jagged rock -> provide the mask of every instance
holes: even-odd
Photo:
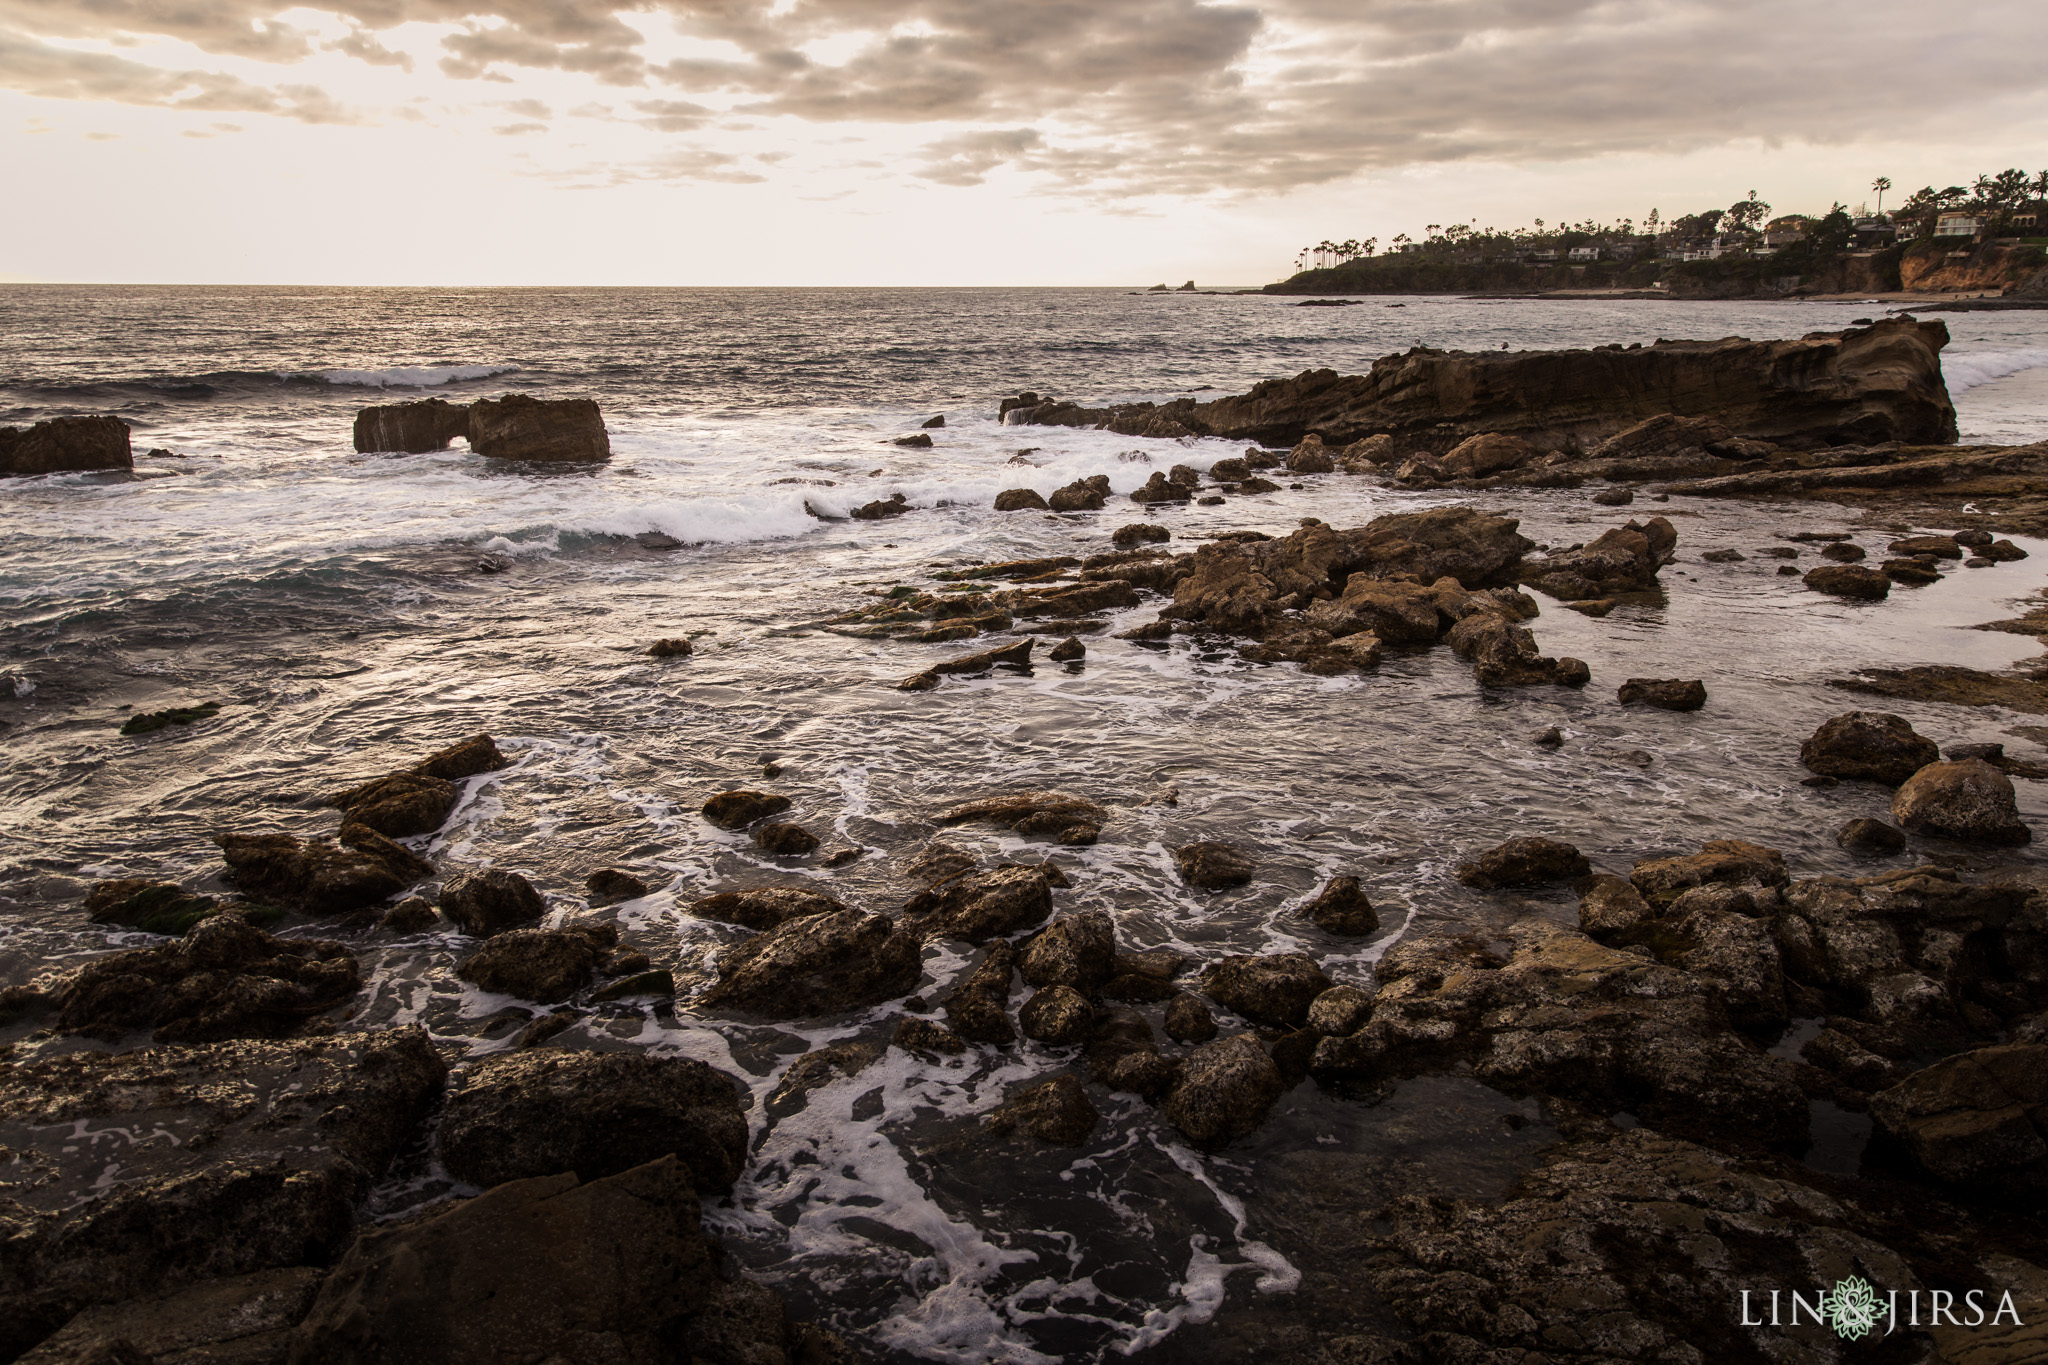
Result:
[[[1999,539],[1980,549],[1980,557],[1987,558],[1995,563],[2021,560],[2028,557],[2028,553],[2008,539]]]
[[[920,941],[884,917],[850,909],[798,917],[720,951],[715,961],[720,978],[701,999],[701,1005],[787,1019],[846,1013],[910,993],[921,976]]]
[[[1131,493],[1130,498],[1133,502],[1144,504],[1188,501],[1192,495],[1188,486],[1171,481],[1163,472],[1155,471],[1150,476],[1146,484]]]
[[[941,1002],[951,1027],[964,1039],[1002,1046],[1014,1041],[1015,1031],[1009,1020],[1007,1011],[1016,954],[1008,943],[996,942],[981,961]]]
[[[1517,436],[1499,432],[1485,432],[1466,438],[1442,457],[1440,464],[1447,473],[1459,477],[1483,477],[1521,467],[1537,453],[1529,442]]]
[[[69,975],[57,989],[56,1029],[114,1041],[135,1030],[150,1029],[158,1043],[201,1043],[236,1038],[286,1037],[353,996],[362,983],[356,958],[337,942],[279,939],[248,923],[240,914],[226,913],[203,919],[173,943],[99,956]]]
[[[1253,1022],[1296,1029],[1305,1025],[1311,1003],[1332,986],[1328,978],[1307,954],[1288,953],[1259,956],[1237,955],[1224,957],[1211,965],[1203,974],[1201,986],[1213,999]]]
[[[1538,837],[1524,836],[1508,840],[1482,854],[1476,863],[1462,865],[1456,875],[1461,882],[1482,889],[1535,886],[1570,880],[1589,874],[1590,866],[1582,852],[1570,844]]]
[[[348,817],[391,839],[432,833],[440,828],[455,805],[458,794],[453,782],[413,773],[395,773],[337,795],[329,803],[342,809]]]
[[[1048,654],[1050,661],[1063,663],[1080,660],[1086,656],[1086,647],[1077,636],[1069,636],[1051,649]]]
[[[1076,1078],[1064,1075],[1024,1087],[1013,1093],[984,1120],[989,1132],[1001,1135],[1017,1128],[1044,1143],[1063,1146],[1081,1146],[1101,1118]]]
[[[50,473],[133,469],[129,427],[119,419],[109,416],[71,416],[44,420],[26,428],[0,427],[0,476],[26,476]]]
[[[1658,679],[1628,679],[1617,691],[1617,701],[1623,705],[1641,703],[1662,709],[1677,711],[1699,710],[1705,703],[1708,695],[1702,681],[1696,680]]]
[[[739,924],[757,930],[769,930],[794,919],[812,915],[836,913],[847,909],[840,901],[807,887],[782,886],[721,893],[695,901],[687,908],[693,916]]]
[[[476,937],[488,937],[541,917],[546,912],[545,902],[529,881],[517,873],[495,868],[466,872],[450,880],[442,888],[439,906],[442,913],[466,933]]]
[[[2021,844],[2031,840],[2031,830],[2019,820],[2014,789],[2010,778],[1980,758],[1958,761],[1926,764],[1901,786],[1892,801],[1892,816],[1907,830],[1968,841],[1996,844]]]
[[[1055,491],[1048,500],[1049,510],[1056,513],[1093,510],[1101,510],[1106,504],[1106,498],[1110,490],[1110,482],[1107,476],[1096,475],[1073,482]]]
[[[820,842],[816,836],[800,826],[792,823],[771,823],[760,826],[754,833],[753,840],[757,847],[772,856],[783,857],[803,856],[815,851]]]
[[[703,1192],[728,1190],[746,1164],[745,1090],[730,1077],[701,1062],[634,1051],[575,1051],[547,1048],[500,1054],[473,1062],[446,1106],[437,1137],[442,1158],[455,1178],[482,1187],[569,1171],[587,1182],[610,1176],[673,1155],[692,1187]]]
[[[1619,943],[1633,941],[1636,931],[1655,917],[1656,913],[1640,892],[1627,880],[1610,874],[1592,874],[1582,892],[1578,913],[1578,923],[1581,930],[1602,943]]]
[[[1800,747],[1800,762],[1812,771],[1826,776],[1877,781],[1895,787],[1941,757],[1936,743],[1917,734],[1904,718],[1890,713],[1852,711],[1834,717],[1823,723]]]
[[[508,394],[499,399],[480,399],[470,405],[468,417],[469,444],[476,453],[489,457],[535,461],[607,461],[610,454],[609,437],[597,403],[588,399],[539,400],[523,394]]]
[[[785,796],[742,790],[732,790],[716,794],[707,800],[702,808],[704,819],[719,827],[730,830],[742,830],[758,821],[790,809],[792,802]]]
[[[1227,1141],[1248,1135],[1257,1128],[1285,1088],[1279,1069],[1263,1048],[1249,1035],[1241,1034],[1199,1045],[1187,1057],[1183,1071],[1162,1106],[1163,1115],[1193,1141],[1206,1144]]]
[[[1859,600],[1882,600],[1887,597],[1892,580],[1886,573],[1878,569],[1846,564],[1827,564],[1808,571],[1803,577],[1804,584],[1813,590],[1835,596]]]
[[[585,882],[586,891],[593,904],[608,904],[642,898],[650,894],[652,889],[649,884],[634,874],[617,869],[606,868],[590,873]]]
[[[1884,854],[1894,854],[1904,850],[1907,841],[1903,831],[1875,819],[1859,818],[1848,821],[1836,835],[1837,843],[1843,847],[1861,852]]]
[[[1633,887],[1653,905],[1662,906],[1692,887],[1710,885],[1778,887],[1790,881],[1781,852],[1741,840],[1712,840],[1704,843],[1700,854],[1660,859],[1646,859],[1636,862],[1629,877]]]
[[[1038,925],[1051,913],[1050,886],[1038,868],[1012,866],[964,875],[919,893],[906,903],[901,914],[904,933],[922,940],[951,937],[978,944]]]
[[[317,915],[342,913],[376,903],[433,874],[432,865],[363,825],[344,821],[335,842],[320,838],[303,842],[288,834],[215,834],[234,884],[253,899]]]
[[[939,675],[988,673],[998,666],[1017,668],[1029,673],[1033,641],[1026,639],[1015,644],[988,650],[942,662],[897,684],[899,690],[918,691],[929,690],[938,685]]]
[[[1481,512],[1469,507],[1457,506],[1381,516],[1348,536],[1356,562],[1353,571],[1364,570],[1369,576],[1386,578],[1408,574],[1431,584],[1448,575],[1467,588],[1512,581],[1522,558],[1535,544],[1518,533],[1519,520]]]
[[[1025,943],[1017,961],[1025,981],[1034,986],[1065,985],[1086,992],[1098,988],[1115,974],[1116,955],[1114,927],[1106,911],[1091,910],[1060,917]]]
[[[1379,929],[1380,919],[1356,877],[1344,876],[1331,879],[1303,909],[1302,913],[1319,929],[1335,935],[1359,937],[1369,936]]]
[[[1023,510],[1049,510],[1047,500],[1033,489],[1021,488],[1002,491],[997,495],[993,506],[995,511],[1004,512]]]
[[[353,425],[353,448],[360,453],[422,453],[446,449],[454,438],[470,438],[470,407],[466,404],[451,404],[437,397],[422,400],[360,408]]]
[[[1187,992],[1178,992],[1173,995],[1164,1012],[1163,1025],[1168,1037],[1180,1043],[1199,1043],[1208,1041],[1216,1037],[1218,1030],[1212,1011],[1200,998]]]
[[[1019,1011],[1018,1023],[1020,1031],[1028,1038],[1053,1046],[1064,1046],[1080,1043],[1088,1037],[1094,1023],[1094,1010],[1081,992],[1067,985],[1050,985],[1036,991]]]
[[[595,969],[599,948],[588,935],[570,930],[523,928],[504,931],[489,938],[458,970],[457,975],[487,991],[542,1003],[559,1002],[590,983]]]
[[[2048,1044],[2020,1043],[1978,1049],[1938,1061],[1871,1098],[1871,1118],[1925,1171],[1948,1184],[2033,1203],[2048,1195]]]
[[[1334,472],[1336,467],[1334,458],[1318,434],[1310,432],[1290,451],[1285,461],[1285,467],[1291,472],[1299,474],[1320,474]]]
[[[1562,601],[1575,601],[1600,598],[1622,592],[1646,590],[1655,583],[1660,567],[1671,562],[1678,536],[1669,519],[1659,516],[1642,523],[1633,521],[1609,530],[1582,548],[1561,552],[1522,567],[1520,580]]]
[[[1354,1033],[1368,1021],[1372,1007],[1372,995],[1359,987],[1338,984],[1322,992],[1311,1002],[1304,1021],[1308,1028],[1323,1036],[1344,1036]]]
[[[412,1131],[446,1068],[417,1027],[278,1042],[239,1041],[114,1053],[87,1051],[19,1058],[0,1068],[0,1144],[11,1151],[16,1170],[36,1174],[0,1190],[0,1214],[10,1233],[0,1241],[0,1355],[14,1358],[90,1305],[135,1300],[204,1281],[325,1260],[347,1241],[358,1205]],[[85,1129],[160,1135],[147,1141],[124,1142],[113,1169],[106,1146],[76,1137]]]
[[[898,492],[885,499],[874,500],[853,509],[850,516],[858,520],[882,520],[906,514],[911,509],[904,494]],[[925,444],[929,444],[929,439],[925,437]]]
[[[1708,447],[1730,440],[1732,434],[1726,426],[1709,418],[1680,416],[1673,413],[1663,413],[1645,419],[1615,434],[1599,444],[1591,453],[1592,459],[1621,460],[1643,464],[1690,465],[1708,456]]]
[[[1175,850],[1175,857],[1183,882],[1200,889],[1211,890],[1244,885],[1252,879],[1256,864],[1249,855],[1229,844],[1204,840]]]
[[[1484,686],[1506,687],[1549,684],[1582,688],[1590,679],[1590,670],[1584,662],[1570,657],[1551,658],[1540,654],[1532,633],[1520,625],[1493,611],[1474,611],[1454,625],[1444,639],[1454,652],[1472,663],[1475,678]]]
[[[1036,791],[975,799],[949,808],[934,817],[937,823],[945,825],[984,821],[1012,829],[1027,837],[1053,837],[1064,843],[1093,843],[1094,833],[1110,818],[1107,810],[1091,801],[1060,792]]]

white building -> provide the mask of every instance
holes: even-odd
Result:
[[[1983,229],[1983,221],[1970,213],[1942,213],[1937,220],[1933,236],[1973,236]]]
[[[1582,263],[1597,261],[1601,253],[1597,246],[1580,246],[1571,248],[1568,253],[1569,262]]]

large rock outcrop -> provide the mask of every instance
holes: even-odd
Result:
[[[1822,443],[1945,443],[1956,438],[1955,416],[1941,374],[1939,354],[1949,335],[1940,321],[1888,319],[1871,326],[1786,340],[1661,341],[1652,346],[1545,352],[1447,352],[1421,347],[1377,360],[1368,374],[1347,376],[1325,369],[1260,383],[1247,393],[1204,402],[1189,399],[1098,408],[1051,402],[1009,407],[1005,422],[1105,428],[1123,435],[1212,436],[1292,448],[1313,430],[1332,447],[1387,433],[1401,449],[1441,453],[1482,432],[1521,434],[1541,449],[1589,448],[1649,418],[1664,415],[1712,418],[1737,436]]]
[[[450,403],[437,397],[423,400],[367,407],[359,410],[353,425],[354,450],[364,453],[422,453],[446,449],[454,438],[470,438],[470,405]]]
[[[52,473],[128,469],[134,467],[128,426],[112,416],[62,417],[39,422],[28,428],[0,427],[0,476],[20,476]]]
[[[471,449],[482,455],[513,460],[579,462],[609,460],[610,440],[597,402],[587,399],[540,400],[524,394],[508,394],[501,398],[478,400],[469,409],[468,432]]]

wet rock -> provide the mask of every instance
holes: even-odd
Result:
[[[1740,840],[1712,840],[1704,843],[1700,854],[1661,859],[1643,859],[1634,864],[1629,881],[1652,905],[1663,906],[1686,890],[1705,885],[1780,887],[1790,880],[1780,851]]]
[[[1452,650],[1472,663],[1475,677],[1482,685],[1499,687],[1549,684],[1582,688],[1590,679],[1590,671],[1583,661],[1568,657],[1552,658],[1540,655],[1533,635],[1524,627],[1490,611],[1475,611],[1458,622],[1445,638]]]
[[[673,973],[666,969],[639,970],[606,983],[591,995],[593,1002],[603,1003],[645,996],[654,997],[673,997],[676,989]]]
[[[926,885],[934,885],[973,870],[976,866],[976,860],[957,847],[939,840],[934,840],[927,843],[905,869],[905,875],[911,879]]]
[[[1593,495],[1592,502],[1602,506],[1624,506],[1633,504],[1635,496],[1633,490],[1624,487],[1604,490]]]
[[[1447,474],[1457,477],[1478,478],[1518,468],[1529,461],[1536,453],[1535,449],[1521,437],[1505,433],[1487,432],[1466,438],[1442,457],[1440,464]]]
[[[1888,547],[1892,553],[1909,557],[1927,555],[1943,559],[1962,559],[1962,548],[1953,537],[1928,535],[1902,538],[1891,542]]]
[[[1192,495],[1188,486],[1171,481],[1163,472],[1154,471],[1145,484],[1130,494],[1130,499],[1135,503],[1146,504],[1188,501]]]
[[[1287,953],[1260,956],[1238,955],[1223,957],[1205,970],[1201,979],[1202,988],[1210,997],[1253,1022],[1280,1027],[1299,1028],[1306,1024],[1311,1003],[1333,984],[1312,959],[1305,954]]]
[[[1141,545],[1161,543],[1171,540],[1171,532],[1165,527],[1156,523],[1141,522],[1125,525],[1112,534],[1112,542],[1118,549],[1127,549]]]
[[[1017,961],[1025,981],[1034,986],[1066,985],[1085,992],[1095,990],[1115,974],[1116,956],[1114,928],[1108,914],[1098,909],[1062,916],[1025,943]]]
[[[451,404],[439,397],[409,402],[360,408],[353,422],[353,446],[358,453],[423,453],[447,449],[454,438],[469,439],[469,404]]]
[[[1348,985],[1338,985],[1325,990],[1311,1002],[1304,1022],[1308,1028],[1323,1036],[1344,1036],[1354,1033],[1369,1020],[1372,1006],[1372,994],[1360,988]]]
[[[1105,506],[1110,487],[1108,476],[1096,475],[1073,482],[1054,492],[1048,500],[1049,509],[1056,513],[1093,510],[1100,510]]]
[[[1069,636],[1051,649],[1047,657],[1052,661],[1063,663],[1083,659],[1086,654],[1085,644],[1077,637]]]
[[[706,801],[702,809],[703,817],[715,826],[730,830],[742,830],[758,821],[790,809],[792,802],[785,796],[743,790],[731,790],[714,795]]]
[[[192,1284],[327,1259],[347,1241],[359,1203],[405,1141],[445,1074],[445,1067],[419,1028],[275,1042],[237,1041],[116,1053],[86,1051],[17,1059],[0,1069],[0,1143],[10,1150],[15,1171],[35,1174],[0,1191],[0,1212],[10,1232],[0,1245],[0,1355],[17,1356],[90,1305],[141,1299]],[[158,1134],[151,1141],[123,1143],[118,1167],[110,1170],[108,1148],[75,1136],[86,1131]]]
[[[902,515],[911,510],[905,495],[899,492],[885,499],[874,500],[853,509],[849,515],[855,520],[882,520]]]
[[[771,856],[784,857],[803,856],[815,851],[819,845],[818,838],[799,825],[788,823],[769,823],[758,828],[753,835],[754,843],[763,851]]]
[[[599,950],[589,936],[578,932],[535,928],[509,929],[490,937],[458,970],[457,975],[487,991],[544,1003],[562,1001],[591,982]]]
[[[1284,1090],[1282,1075],[1270,1056],[1247,1034],[1201,1044],[1188,1055],[1181,1076],[1165,1100],[1162,1112],[1189,1139],[1204,1144],[1223,1142],[1246,1136],[1257,1128]]]
[[[1737,550],[1731,549],[1717,549],[1703,552],[1701,558],[1703,562],[1716,563],[1730,563],[1746,561],[1747,557]]]
[[[509,761],[497,747],[493,738],[487,734],[478,734],[434,753],[408,770],[416,775],[453,782],[509,767]]]
[[[1650,417],[1619,432],[1600,443],[1592,452],[1593,458],[1637,462],[1647,464],[1689,464],[1708,454],[1707,447],[1729,440],[1733,433],[1723,424],[1710,418],[1682,416],[1667,412]]]
[[[541,896],[522,875],[501,869],[485,869],[459,874],[442,887],[439,906],[442,914],[468,934],[478,937],[488,937],[541,917],[547,909]]]
[[[1635,942],[1638,930],[1655,918],[1656,912],[1628,880],[1608,874],[1594,874],[1588,878],[1582,891],[1577,920],[1581,930],[1597,940],[1607,943]]]
[[[453,808],[459,793],[452,782],[411,773],[396,773],[335,796],[331,801],[350,818],[392,839],[431,833],[439,829]]]
[[[385,914],[379,922],[379,927],[387,932],[403,935],[416,934],[435,930],[441,922],[432,902],[422,897],[412,896],[401,901]]]
[[[989,1131],[1000,1135],[1018,1129],[1042,1142],[1062,1146],[1081,1146],[1100,1120],[1099,1113],[1075,1077],[1064,1075],[1024,1087],[1012,1094],[984,1120]]]
[[[688,657],[692,655],[693,648],[689,639],[682,637],[669,637],[655,640],[645,652],[648,656],[656,658],[673,658]]]
[[[2021,560],[2028,557],[2028,553],[2008,539],[1999,539],[1980,549],[1980,557],[1987,558],[1995,563]]]
[[[1163,1025],[1169,1038],[1184,1044],[1205,1042],[1216,1037],[1218,1030],[1214,1017],[1208,1006],[1198,997],[1188,992],[1175,992],[1164,1011]]]
[[[26,476],[50,473],[133,469],[129,427],[118,418],[107,416],[71,416],[44,420],[26,428],[0,427],[0,476]]]
[[[1476,863],[1461,866],[1456,874],[1461,883],[1481,889],[1546,885],[1587,875],[1591,869],[1587,859],[1576,847],[1562,842],[1538,837],[1522,836],[1506,841],[1482,854]]]
[[[1284,463],[1288,471],[1299,474],[1320,474],[1334,472],[1336,467],[1334,458],[1319,435],[1310,433],[1290,451]]]
[[[533,461],[602,461],[610,459],[609,438],[597,403],[588,399],[539,400],[523,394],[508,394],[501,398],[478,400],[470,405],[468,421],[470,447],[478,454],[489,457]]]
[[[963,1055],[968,1049],[969,1043],[953,1030],[926,1019],[912,1017],[903,1019],[892,1034],[891,1046],[923,1056],[929,1061],[936,1061],[939,1057]]]
[[[218,898],[189,892],[175,883],[145,878],[120,878],[97,882],[88,892],[82,905],[92,923],[117,925],[169,936],[181,935],[198,922],[218,914],[224,905]],[[261,915],[253,905],[244,913]]]
[[[585,889],[593,905],[608,904],[643,898],[651,893],[652,887],[638,876],[620,869],[604,868],[591,873],[586,879]]]
[[[1860,852],[1878,854],[1894,854],[1905,850],[1906,837],[1903,831],[1876,819],[1856,818],[1846,823],[1837,834],[1836,841],[1842,847]]]
[[[1646,590],[1655,583],[1659,570],[1673,559],[1678,535],[1668,519],[1659,516],[1642,523],[1630,521],[1625,526],[1611,529],[1581,548],[1561,552],[1522,567],[1520,580],[1560,600],[1573,601],[1599,598],[1621,592]]]
[[[1007,1014],[1012,975],[1016,961],[1015,951],[1006,943],[998,942],[991,947],[981,962],[941,1002],[951,1027],[964,1039],[1001,1046],[1014,1042],[1015,1033]]]
[[[1373,472],[1377,468],[1393,462],[1398,456],[1393,439],[1384,433],[1355,441],[1341,449],[1337,454],[1339,467],[1348,474],[1361,474]]]
[[[1884,571],[1855,565],[1828,564],[1809,571],[1802,577],[1806,586],[1818,592],[1856,600],[1882,600],[1888,596],[1891,579]]]
[[[1888,713],[1853,711],[1833,717],[1824,723],[1800,746],[1801,763],[1814,772],[1825,776],[1876,781],[1895,787],[1903,783],[1921,768],[1941,758],[1936,743],[1917,734],[1904,718]]]
[[[1379,929],[1380,919],[1357,878],[1352,876],[1342,876],[1330,880],[1303,909],[1302,913],[1319,929],[1335,935],[1359,937],[1369,936]]]
[[[700,1061],[631,1051],[574,1051],[550,1048],[503,1053],[474,1062],[447,1103],[437,1138],[443,1160],[455,1178],[482,1187],[569,1171],[585,1181],[601,1179],[673,1155],[690,1186],[701,1191],[727,1190],[745,1166],[747,1141],[744,1090],[731,1078]]]
[[[1199,889],[1212,890],[1244,885],[1251,880],[1256,866],[1250,855],[1229,844],[1205,840],[1175,850],[1175,859],[1184,883]]]
[[[359,823],[345,822],[334,841],[319,839],[303,841],[286,834],[219,833],[213,837],[222,850],[230,880],[251,899],[317,915],[338,914],[382,901],[433,873],[431,864]]]
[[[1091,1079],[1111,1089],[1136,1094],[1150,1102],[1159,1102],[1170,1090],[1182,1075],[1182,1062],[1159,1054],[1148,1023],[1137,1012],[1120,1007],[1098,1011],[1084,1055],[1091,1068]]]
[[[800,917],[842,912],[847,908],[836,899],[807,887],[784,886],[759,888],[718,894],[695,901],[688,908],[693,916],[738,924],[758,930],[768,930]]]
[[[1051,1046],[1066,1046],[1086,1041],[1094,1024],[1094,1010],[1081,992],[1067,985],[1049,985],[1035,992],[1020,1010],[1018,1020],[1019,1029],[1026,1037]]]
[[[1110,818],[1107,810],[1093,802],[1061,792],[1032,791],[975,799],[943,810],[934,818],[941,826],[983,821],[1012,829],[1027,837],[1051,837],[1064,842],[1093,843],[1093,833]],[[1077,832],[1071,841],[1066,837],[1071,832]],[[1085,838],[1078,832],[1089,831]]]
[[[136,736],[155,732],[172,725],[189,725],[218,716],[221,708],[220,703],[209,702],[191,706],[177,707],[132,715],[118,728],[122,736]],[[8,696],[16,694],[11,677],[6,688]]]
[[[1857,563],[1866,557],[1865,550],[1851,543],[1836,543],[1825,546],[1821,552],[1823,558],[1835,563]]]
[[[998,494],[994,503],[994,510],[1000,512],[1024,510],[1049,510],[1047,500],[1032,488],[1018,488],[1004,491]]]
[[[1533,737],[1532,742],[1539,746],[1555,749],[1562,746],[1564,739],[1560,729],[1554,725],[1539,732]]]
[[[1871,1098],[1871,1118],[1924,1170],[1947,1184],[2032,1203],[2048,1195],[2048,1045],[2021,1043],[1979,1049],[1941,1060]]]
[[[1906,558],[1884,560],[1879,567],[1895,583],[1911,586],[1925,586],[1939,581],[1940,575],[1932,559]]]
[[[938,685],[940,675],[961,674],[987,674],[999,665],[1029,672],[1033,641],[1026,639],[1015,644],[971,654],[936,664],[922,673],[910,676],[896,685],[898,690],[915,691],[930,690]]]
[[[197,923],[177,942],[101,956],[71,973],[56,990],[56,1029],[113,1041],[147,1028],[159,1043],[214,1042],[232,1038],[286,1037],[352,997],[362,984],[356,958],[337,942],[279,939],[246,922],[239,914],[225,912]]]
[[[1627,679],[1617,692],[1617,701],[1624,705],[1640,703],[1671,711],[1691,711],[1700,709],[1708,698],[1703,682],[1698,680],[1644,679]]]
[[[1382,516],[1346,536],[1357,568],[1379,579],[1410,574],[1429,584],[1449,575],[1468,588],[1512,581],[1523,556],[1535,544],[1517,533],[1518,521],[1459,506]]]
[[[788,1019],[840,1014],[908,994],[921,978],[920,939],[898,931],[889,918],[850,909],[798,917],[720,951],[715,961],[720,978],[701,999],[702,1006]]]
[[[1902,785],[1892,800],[1892,816],[1907,830],[1973,842],[1996,844],[2018,844],[2030,841],[2032,832],[2019,820],[2013,783],[2005,774],[1981,759],[1928,763]]]
[[[966,874],[920,893],[905,904],[901,915],[904,933],[923,940],[948,937],[979,944],[1038,925],[1051,913],[1050,888],[1039,869],[1013,866]]]

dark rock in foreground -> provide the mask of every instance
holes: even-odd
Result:
[[[846,907],[836,899],[807,887],[785,886],[721,893],[698,900],[688,907],[691,915],[738,924],[757,930],[767,930],[799,917],[843,911]]]
[[[901,918],[904,933],[922,939],[953,937],[977,944],[1004,937],[1043,922],[1051,913],[1050,886],[1043,872],[1034,867],[1010,866],[956,877],[918,894],[904,905]]]
[[[681,1163],[685,1179],[698,1191],[727,1190],[745,1165],[747,1134],[742,1091],[732,1079],[699,1061],[634,1052],[565,1051],[542,1047],[490,1057],[474,1063],[448,1102],[439,1133],[440,1150],[452,1175],[479,1186],[566,1172],[594,1181],[672,1154]]]
[[[458,976],[488,991],[546,1004],[562,1001],[591,982],[601,948],[592,936],[572,930],[516,928],[492,935],[458,970]]]
[[[1202,988],[1215,1000],[1253,1022],[1277,1027],[1300,1028],[1306,1023],[1311,1003],[1331,987],[1331,982],[1313,960],[1303,953],[1227,956],[1212,964],[1202,976]]]
[[[1853,711],[1833,717],[1821,725],[1800,747],[1800,762],[1815,773],[1831,777],[1870,780],[1897,787],[1941,756],[1935,743],[1917,734],[1905,719],[1892,713]]]
[[[2048,1045],[2033,1043],[1989,1047],[1943,1059],[1871,1098],[1871,1116],[1919,1167],[1944,1183],[2033,1204],[2048,1196]]]
[[[481,455],[514,460],[583,462],[609,460],[610,448],[608,435],[597,403],[588,399],[540,400],[524,394],[508,394],[501,398],[477,400],[469,409],[468,432],[471,448]]]
[[[492,868],[463,873],[444,884],[438,908],[450,920],[471,936],[487,937],[538,919],[546,912],[545,901],[525,877],[503,869]]]
[[[1273,1060],[1252,1036],[1241,1034],[1199,1045],[1191,1052],[1179,1077],[1161,1107],[1165,1117],[1196,1143],[1211,1144],[1244,1136],[1255,1130],[1284,1090],[1283,1078]]]
[[[51,473],[130,469],[134,467],[128,426],[111,416],[72,416],[38,422],[28,428],[0,427],[0,476],[25,476]]]
[[[911,993],[921,976],[920,939],[899,931],[889,918],[850,909],[792,919],[766,932],[723,949],[715,959],[720,978],[700,1000],[700,1005],[786,1019],[845,1013]]]

